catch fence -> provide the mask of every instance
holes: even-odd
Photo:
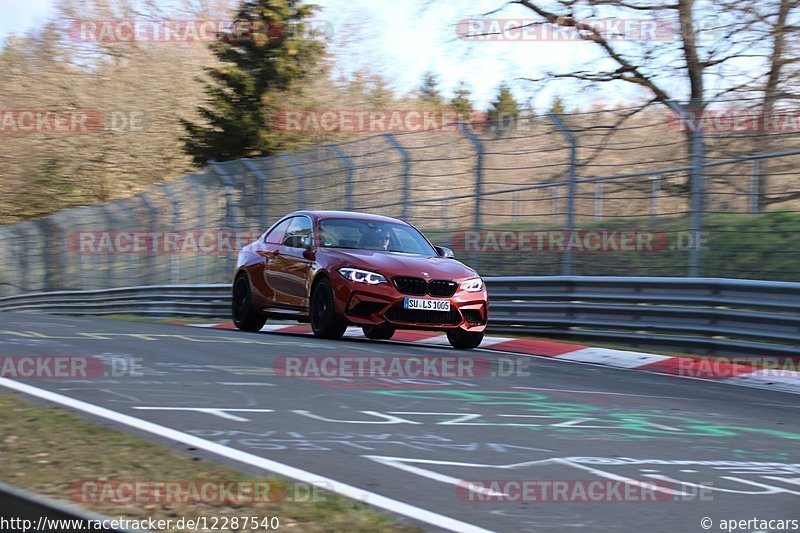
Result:
[[[452,248],[458,258],[488,276],[674,276],[800,281],[800,134],[796,131],[716,131],[707,127],[692,135],[670,109],[654,108],[622,117],[628,110],[598,111],[559,116],[524,115],[512,122],[478,129],[467,123],[447,130],[410,133],[386,132],[269,157],[209,163],[198,171],[125,198],[98,205],[70,209],[42,218],[0,227],[0,296],[54,290],[86,290],[149,285],[229,283],[239,248],[257,238],[279,217],[298,209],[328,209],[370,212],[406,219],[426,233],[435,244]]]

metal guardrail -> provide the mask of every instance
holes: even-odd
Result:
[[[490,299],[490,329],[494,332],[517,333],[579,338],[589,342],[604,342],[653,347],[694,353],[737,356],[800,356],[800,283],[703,278],[551,277],[504,277],[488,279]]]
[[[133,314],[149,316],[174,316],[229,317],[230,303],[230,286],[217,284],[215,285],[173,285],[132,287],[86,291],[63,291],[17,295],[0,299],[0,311],[40,312],[50,314],[102,315],[115,314]]]
[[[37,494],[4,484],[0,482],[0,531],[55,531],[66,533],[89,530],[116,533],[147,533],[143,530],[117,529],[103,525],[111,525],[113,519],[69,505],[54,501]]]
[[[800,356],[800,283],[694,278],[557,277],[504,277],[486,278],[490,299],[490,332],[576,338],[586,341],[651,347],[696,353],[738,356]],[[229,285],[167,285],[88,291],[67,291],[19,295],[0,299],[0,311],[39,312],[53,314],[83,314],[87,315],[134,314],[153,316],[229,317]]]

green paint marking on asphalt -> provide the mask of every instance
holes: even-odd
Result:
[[[526,413],[531,413],[535,416],[566,420],[556,424],[532,423],[528,425],[519,422],[493,423],[480,419],[472,419],[470,423],[512,427],[525,427],[536,430],[546,429],[576,433],[610,430],[618,431],[630,438],[666,436],[695,437],[733,437],[751,433],[792,440],[800,440],[800,434],[785,431],[734,425],[717,424],[700,419],[683,416],[614,410],[587,404],[548,401],[549,397],[543,394],[524,391],[484,391],[438,390],[382,390],[369,392],[406,399],[465,401],[480,406],[521,406]]]

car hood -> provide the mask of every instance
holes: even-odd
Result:
[[[324,252],[339,260],[343,265],[366,270],[376,271],[388,277],[402,275],[406,276],[425,277],[422,273],[426,272],[430,275],[430,279],[448,279],[457,280],[477,276],[477,272],[456,260],[437,257],[428,257],[404,253],[363,250],[353,250],[329,249]]]

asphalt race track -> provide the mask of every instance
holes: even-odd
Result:
[[[301,471],[306,479],[334,480],[341,491],[405,516],[401,520],[418,521],[428,529],[515,531],[702,531],[701,518],[713,519],[712,531],[719,531],[720,520],[784,520],[800,518],[800,405],[796,395],[680,378],[477,350],[472,352],[397,343],[360,340],[324,341],[301,335],[238,332],[111,320],[0,313],[0,356],[89,356],[140,362],[143,375],[100,376],[84,379],[0,379],[4,392],[13,389],[81,409],[88,418],[110,418],[104,409],[91,410],[74,399],[121,414],[114,423],[192,453],[235,461],[247,472],[267,467],[285,475]],[[313,379],[275,375],[282,356],[340,356],[455,357],[504,361],[469,379],[398,380],[367,378]],[[573,491],[567,502],[552,495],[545,501],[503,501],[467,487],[461,480],[573,481],[569,489],[594,481],[657,484],[655,501],[627,497],[622,501],[576,501]],[[183,433],[157,432],[158,425]]]

